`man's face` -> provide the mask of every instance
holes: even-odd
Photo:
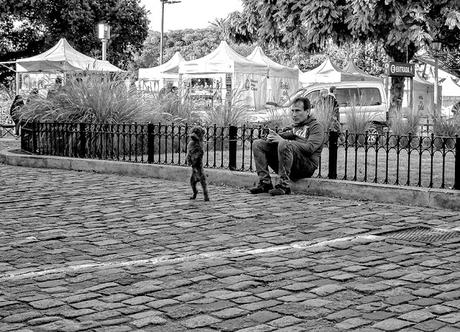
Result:
[[[304,110],[304,106],[303,102],[299,101],[298,101],[291,106],[291,115],[294,122],[296,124],[300,123],[307,119],[310,113],[310,110]]]

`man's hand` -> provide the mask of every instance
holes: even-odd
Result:
[[[279,142],[284,141],[284,139],[274,131],[270,129],[269,130],[269,134],[267,136],[267,141],[270,143],[281,143]]]

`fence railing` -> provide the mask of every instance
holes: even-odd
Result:
[[[460,189],[460,137],[437,137],[432,134],[420,136],[412,135],[398,136],[387,133],[380,135],[367,133],[362,134],[329,132],[326,137],[319,167],[314,176],[321,178],[340,179],[355,181],[435,188],[447,188]],[[82,123],[45,123],[33,122],[23,126],[21,134],[21,149],[36,154],[159,164],[186,165],[185,158],[190,129],[189,125],[161,124],[104,124]],[[263,137],[263,127],[232,126],[220,127],[215,125],[206,127],[204,163],[206,168],[220,168],[243,171],[255,171],[252,149],[254,141]]]

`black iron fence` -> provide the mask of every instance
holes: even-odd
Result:
[[[321,178],[340,179],[355,181],[435,188],[447,188],[460,189],[460,137],[436,137],[432,134],[415,136],[415,135],[398,136],[387,133],[380,135],[366,133],[362,134],[330,132],[326,137],[318,169],[314,176]],[[26,124],[22,129],[21,140],[21,149],[36,154],[122,161],[130,162],[179,165],[186,165],[185,159],[190,127],[186,125],[164,124],[103,124],[81,123],[44,123],[35,122]],[[232,126],[220,127],[215,125],[206,127],[204,165],[208,168],[223,168],[242,171],[256,171],[252,153],[253,141],[263,137],[263,127]]]

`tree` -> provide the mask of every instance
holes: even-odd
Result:
[[[312,51],[324,49],[330,40],[340,45],[348,41],[373,42],[382,47],[391,60],[399,62],[407,62],[411,60],[418,49],[429,46],[433,39],[441,40],[447,47],[458,47],[460,39],[460,17],[459,2],[455,0],[344,0],[243,0],[244,9],[242,14],[230,16],[231,37],[241,41],[253,41],[257,40],[293,48],[298,52]],[[391,91],[393,109],[400,109],[404,84],[403,78],[393,77]]]
[[[186,60],[193,60],[204,56],[208,54],[218,47],[221,41],[221,37],[222,29],[212,26],[209,28],[195,30],[191,29],[167,31],[164,35],[164,57],[165,61],[171,58],[178,50]],[[155,31],[150,31],[144,45],[142,52],[137,56],[135,62],[136,68],[145,67],[153,67],[159,65],[159,45],[160,33]],[[233,44],[232,47],[239,53],[244,56],[248,56],[255,46],[247,45],[237,45]]]
[[[35,55],[53,46],[60,38],[65,37],[78,51],[91,56],[100,57],[101,43],[97,36],[96,26],[99,21],[106,21],[111,27],[111,38],[108,44],[107,58],[116,65],[125,68],[132,59],[135,52],[140,50],[148,32],[147,10],[140,6],[139,0],[37,0],[0,0],[1,11],[0,16],[0,61],[8,61]],[[3,72],[3,77],[7,73]]]
[[[227,41],[229,37],[229,31],[230,27],[228,21],[228,19],[216,18],[213,22],[209,22],[210,24],[210,28],[219,32],[219,36],[221,40],[225,40]]]

